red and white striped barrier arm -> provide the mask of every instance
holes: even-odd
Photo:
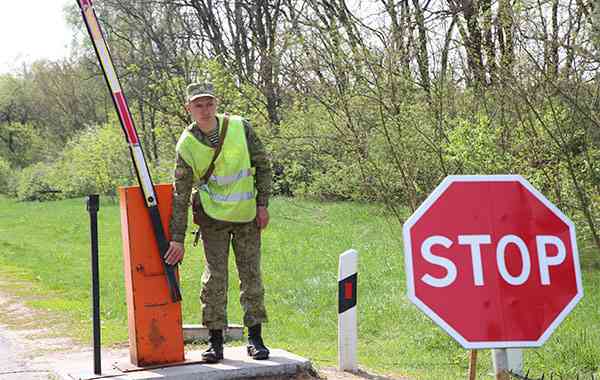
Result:
[[[173,302],[177,302],[181,300],[180,290],[173,266],[164,263],[164,256],[169,247],[169,243],[166,238],[160,216],[154,187],[132,117],[108,48],[96,16],[91,0],[76,0],[79,6],[89,34],[91,38],[108,86],[123,130],[130,150],[136,172],[151,219],[156,239],[159,249]]]

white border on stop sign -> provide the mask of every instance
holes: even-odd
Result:
[[[411,301],[466,349],[505,348],[532,347],[539,347],[543,345],[558,326],[577,304],[583,296],[579,259],[574,225],[572,221],[525,179],[519,175],[449,175],[441,182],[403,225],[403,231],[405,266],[408,296]],[[577,288],[577,294],[548,327],[542,336],[536,341],[497,341],[469,342],[425,304],[416,297],[413,279],[412,246],[410,236],[410,229],[453,182],[480,182],[482,181],[491,182],[518,182],[524,186],[540,201],[557,215],[569,228]]]

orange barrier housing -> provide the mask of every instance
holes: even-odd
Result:
[[[131,363],[140,366],[163,364],[184,361],[184,348],[181,309],[181,303],[172,303],[167,280],[163,269],[150,218],[139,186],[119,188],[124,265],[128,318],[130,354]],[[162,222],[168,240],[168,224],[172,209],[172,185],[163,184],[155,186]]]

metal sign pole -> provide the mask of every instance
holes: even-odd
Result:
[[[92,287],[92,301],[93,323],[93,339],[94,361],[94,374],[101,374],[101,350],[100,312],[99,293],[99,275],[98,252],[98,238],[97,215],[99,208],[99,194],[88,195],[87,205],[87,209],[90,215],[91,250]]]
[[[495,379],[498,380],[509,380],[510,378],[509,372],[507,350],[503,348],[499,349],[492,349],[492,355],[494,371]]]

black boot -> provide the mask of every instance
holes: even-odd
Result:
[[[207,350],[202,353],[202,357],[205,363],[216,363],[223,359],[223,341],[224,343],[223,334],[223,330],[209,330],[209,346]]]
[[[256,360],[263,360],[268,359],[269,355],[269,351],[265,345],[262,339],[261,324],[254,325],[256,326],[249,327],[248,338],[247,352],[249,356]]]

